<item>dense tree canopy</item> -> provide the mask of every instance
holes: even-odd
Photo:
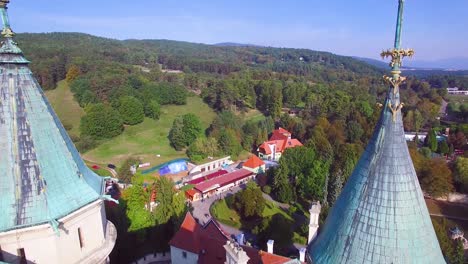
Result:
[[[312,147],[294,147],[286,150],[280,160],[278,169],[275,172],[273,176],[273,190],[278,199],[282,202],[290,202],[295,199],[300,198],[311,200],[319,200],[323,202],[326,188],[326,180],[328,177],[330,165],[329,161],[323,160]]]
[[[197,137],[201,135],[202,129],[201,123],[199,119],[196,115],[190,113],[178,117],[174,120],[173,125],[169,133],[169,139],[172,145],[176,150],[180,150],[185,147],[189,146],[194,143]]]
[[[102,104],[97,104],[91,106],[86,109],[86,115],[81,119],[80,130],[82,135],[87,135],[92,137],[96,139],[109,138],[113,137],[122,133],[123,129],[123,122],[118,112],[109,106]]]
[[[236,194],[235,199],[234,206],[241,215],[245,218],[257,217],[261,217],[266,204],[266,199],[262,196],[262,192],[255,182],[251,181],[247,183],[246,189]]]
[[[120,100],[118,110],[122,118],[124,123],[128,125],[134,125],[143,122],[144,116],[144,111],[142,103],[137,99],[134,97],[128,96],[124,96],[120,98]]]

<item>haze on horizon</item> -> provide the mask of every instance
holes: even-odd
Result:
[[[379,58],[380,50],[392,47],[397,7],[397,0],[378,1],[374,0],[350,1],[346,0],[324,1],[313,0],[271,1],[264,0],[252,1],[243,0],[224,2],[211,0],[195,1],[186,0],[174,1],[156,1],[144,0],[128,1],[92,0],[73,1],[52,0],[48,1],[11,1],[9,10],[13,31],[18,32],[80,32],[100,36],[119,39],[167,39],[212,44],[224,42],[233,42],[277,47],[302,48],[332,52],[338,54],[374,58]],[[437,1],[433,0],[407,0],[405,6],[405,13],[403,47],[416,49],[415,60],[435,60],[453,58],[468,57],[468,34],[464,33],[468,24],[468,1],[464,0]]]

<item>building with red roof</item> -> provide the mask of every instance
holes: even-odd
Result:
[[[257,150],[258,151],[258,155],[261,159],[268,160],[278,161],[286,149],[295,147],[304,145],[297,139],[293,139],[291,133],[283,128],[280,127],[276,130],[274,130],[269,140],[261,144]]]
[[[190,190],[185,191],[185,195],[187,199],[193,202],[193,201],[197,201],[201,199],[201,193],[198,191],[194,189],[190,189]]]
[[[169,242],[171,250],[171,259],[172,263],[183,264],[195,263],[204,264],[221,264],[228,263],[251,264],[268,264],[301,263],[300,261],[277,255],[263,251],[247,246],[240,245],[229,238],[230,235],[223,231],[215,221],[211,220],[203,226],[197,223],[191,214],[187,213],[183,222],[179,230]]]
[[[195,185],[195,189],[201,193],[203,198],[214,194],[222,192],[234,186],[237,186],[246,182],[254,177],[256,175],[252,171],[244,169],[240,169],[233,172],[225,174],[219,177],[214,178]]]
[[[252,155],[247,161],[242,164],[244,165],[242,165],[244,169],[251,171],[256,174],[265,172],[266,165],[264,161],[259,158],[255,155]]]

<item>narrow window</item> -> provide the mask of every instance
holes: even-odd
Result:
[[[182,255],[184,259],[187,258],[187,252],[183,251],[182,254]]]
[[[27,264],[27,262],[24,248],[21,248],[17,250],[17,254],[19,259],[19,263],[22,264]]]
[[[78,228],[78,235],[80,246],[80,248],[83,248],[84,246],[82,234],[81,232],[81,228]]]

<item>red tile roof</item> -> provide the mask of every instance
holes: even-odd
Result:
[[[247,254],[250,259],[247,263],[255,264],[259,263],[260,264],[282,264],[292,260],[289,258],[273,254],[247,246],[242,246],[242,247]]]
[[[280,140],[286,140],[291,137],[291,133],[288,131],[280,127],[276,130],[274,130],[269,140],[269,141]]]
[[[241,180],[253,174],[252,172],[245,169],[240,169],[233,172],[224,175],[204,182],[196,185],[195,188],[196,189],[203,193],[205,193],[208,191],[222,187],[234,182]]]
[[[268,155],[272,153],[270,148],[268,144],[268,142],[263,142],[265,143],[262,143],[259,147],[260,150],[264,150],[262,151],[261,152]]]
[[[170,241],[169,245],[182,249],[186,250],[193,253],[198,254],[200,251],[199,237],[200,227],[191,214],[187,213],[183,222],[179,230]]]
[[[194,185],[210,179],[215,178],[228,173],[226,170],[220,170],[215,172],[199,178],[189,181],[188,184],[192,184]]]
[[[243,166],[254,169],[262,166],[266,164],[260,159],[260,158],[255,155],[252,155],[247,161],[243,163]]]
[[[199,255],[198,263],[203,264],[223,264],[226,260],[226,252],[224,247],[230,236],[224,232],[214,220],[210,220],[205,226],[200,226],[195,220],[190,213],[187,213],[179,231],[174,236],[169,243],[171,246],[194,253]],[[250,259],[247,263],[252,264],[281,264],[292,260],[288,258],[268,253],[263,251],[259,251],[253,247],[243,246],[242,247]]]
[[[191,189],[186,191],[185,190],[185,194],[187,198],[192,198],[198,193],[199,193],[198,191],[194,189]]]

